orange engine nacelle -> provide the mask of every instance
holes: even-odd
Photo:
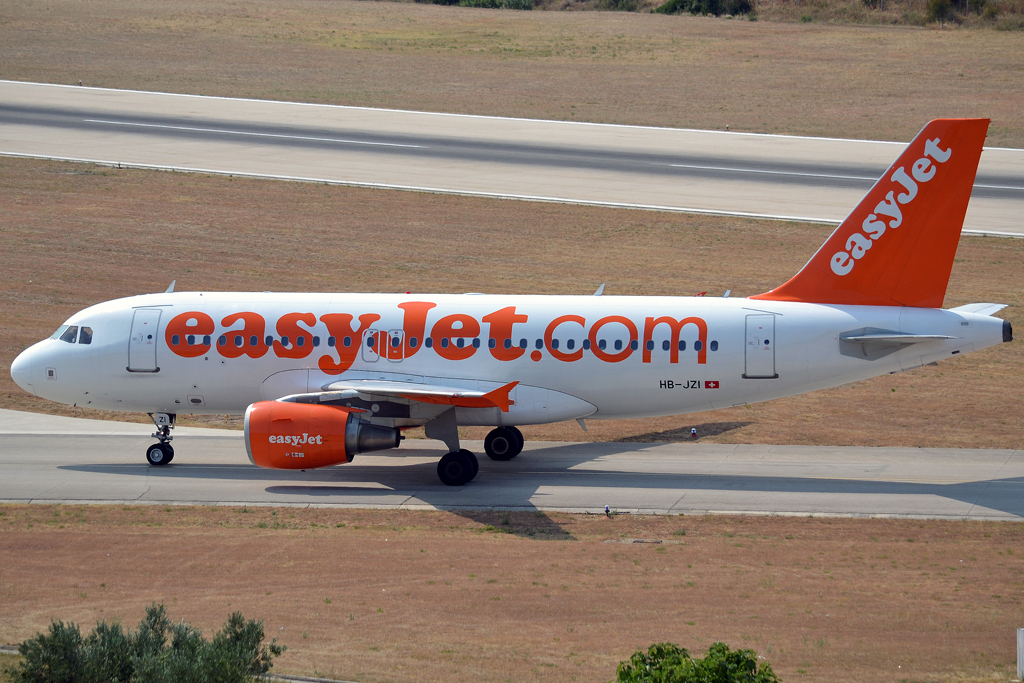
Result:
[[[351,462],[356,453],[397,447],[401,439],[398,429],[372,424],[361,419],[352,410],[328,405],[271,401],[250,404],[245,415],[244,430],[247,453],[251,462],[260,467],[279,469],[312,469]]]

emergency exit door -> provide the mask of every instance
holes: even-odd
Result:
[[[778,377],[775,370],[775,315],[768,314],[746,315],[745,372],[743,378],[774,378]]]
[[[160,372],[157,363],[157,346],[159,321],[161,313],[160,309],[136,309],[133,318],[128,353],[128,365],[126,369],[130,372]]]

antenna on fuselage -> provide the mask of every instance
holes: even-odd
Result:
[[[174,291],[175,286],[176,282],[176,278],[175,280],[173,280],[165,291],[165,293],[173,293]]]
[[[601,296],[603,293],[605,287],[605,283],[602,283],[596,291],[594,295],[595,296]]]

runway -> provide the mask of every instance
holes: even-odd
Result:
[[[827,222],[841,221],[904,147],[904,143],[796,137],[502,118],[206,97],[0,81],[0,154],[85,161],[128,166],[583,204]],[[985,149],[965,225],[966,230],[1024,234],[1024,150]]]
[[[738,513],[742,514],[1024,520],[1024,451],[996,450],[822,447],[659,443],[655,444],[528,442],[522,455],[507,463],[493,462],[481,455],[478,479],[461,488],[443,486],[436,477],[436,462],[446,450],[440,442],[409,440],[398,450],[358,455],[352,464],[305,472],[258,469],[247,461],[240,432],[182,427],[175,430],[175,459],[168,467],[150,467],[143,458],[152,428],[141,424],[95,421],[0,410],[0,503],[268,505],[473,510],[483,509],[600,512],[607,505],[618,512],[668,514]],[[463,444],[482,455],[479,441]]]

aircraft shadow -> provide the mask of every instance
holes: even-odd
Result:
[[[638,452],[658,444],[616,443],[611,450],[608,445],[582,443],[532,449],[510,462],[493,462],[481,456],[481,474],[473,483],[461,488],[446,487],[436,479],[436,462],[416,462],[403,465],[360,465],[358,457],[353,464],[303,472],[259,469],[248,464],[216,465],[181,463],[155,469],[145,464],[109,465],[65,465],[58,469],[91,473],[200,480],[266,482],[266,493],[286,497],[300,496],[335,503],[381,500],[406,497],[459,514],[485,525],[530,527],[534,535],[557,537],[554,526],[542,535],[538,526],[505,524],[503,511],[540,512],[533,501],[538,491],[545,488],[621,489],[742,492],[752,494],[823,494],[869,496],[937,496],[1024,517],[1024,477],[972,481],[949,484],[927,484],[895,481],[736,474],[641,472],[615,468],[590,469],[585,465],[611,453]],[[393,457],[436,456],[436,451],[411,449]]]

